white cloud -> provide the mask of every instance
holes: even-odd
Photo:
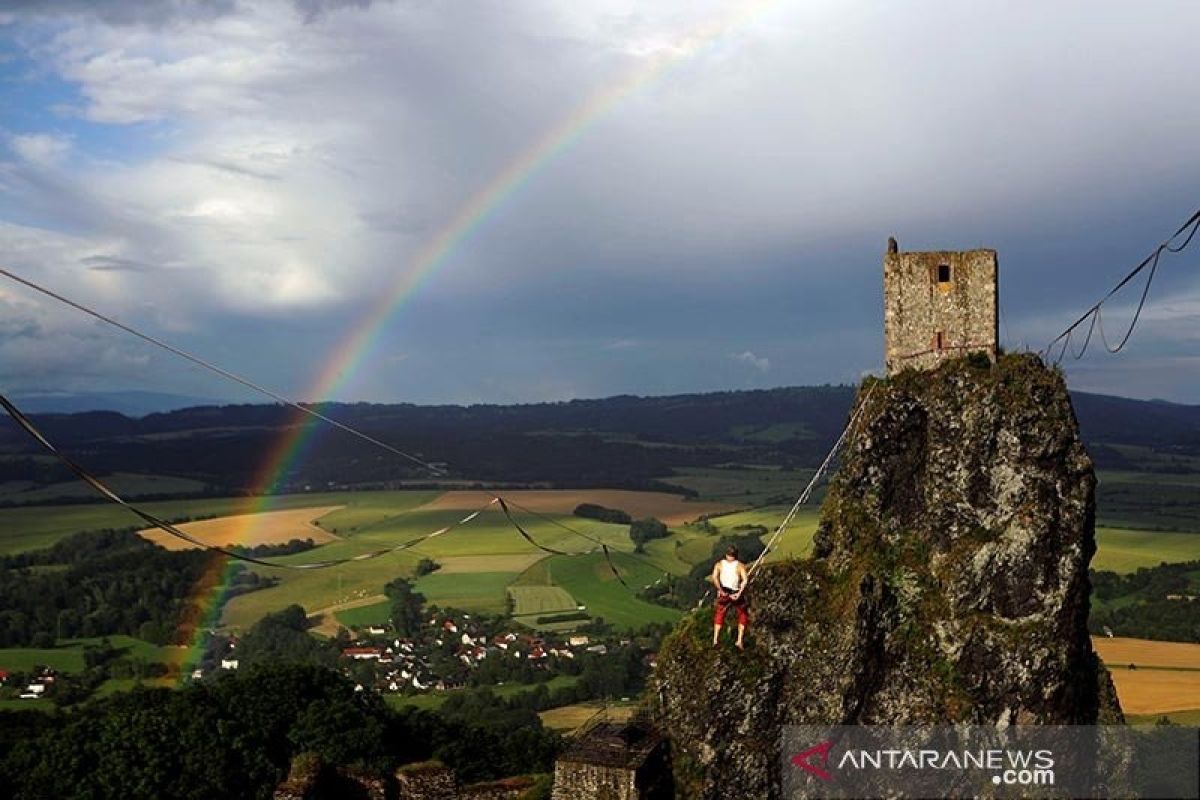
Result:
[[[736,361],[746,364],[763,373],[769,372],[771,365],[769,359],[765,357],[761,357],[748,350],[731,356]]]
[[[49,133],[11,135],[9,139],[10,148],[21,158],[38,166],[56,166],[67,156],[71,149],[71,142],[68,137]]]
[[[1091,4],[1087,15],[1058,4],[975,6],[921,3],[885,8],[846,3],[662,2],[447,4],[301,0],[143,4],[22,0],[7,21],[37,68],[78,88],[70,110],[84,131],[102,126],[106,147],[50,130],[9,135],[12,162],[0,162],[0,213],[10,208],[0,245],[21,255],[25,270],[132,319],[185,329],[204,314],[273,321],[286,342],[290,317],[358,315],[411,270],[415,259],[458,216],[483,220],[453,238],[429,290],[490,300],[491,314],[505,314],[507,292],[552,286],[567,271],[612,294],[577,299],[576,322],[635,298],[627,286],[651,279],[707,290],[714,306],[735,288],[787,272],[814,285],[798,302],[824,306],[878,269],[877,254],[839,250],[842,240],[896,233],[907,247],[942,236],[951,247],[1044,221],[1048,213],[1079,213],[1097,197],[1140,197],[1169,173],[1190,186],[1200,87],[1170,79],[1194,64],[1194,6],[1152,16],[1115,1]],[[628,335],[600,348],[658,352],[641,307],[603,329]],[[514,164],[518,179],[475,216],[469,202]],[[733,358],[764,374],[771,366],[753,351],[775,347],[766,332]],[[502,338],[503,318],[488,319]]]

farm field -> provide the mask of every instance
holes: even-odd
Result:
[[[513,616],[523,616],[544,615],[570,612],[576,610],[577,604],[573,596],[562,587],[549,585],[545,586],[519,586],[513,585],[508,587],[509,596],[513,599]]]
[[[626,588],[616,579],[602,553],[578,557],[552,556],[545,564],[551,581],[565,590],[594,618],[600,617],[617,629],[633,629],[655,622],[674,622],[682,615],[679,611],[643,601],[633,594],[662,577],[662,572],[626,553],[613,552],[613,561],[630,588]]]
[[[475,520],[442,536],[431,538],[408,550],[327,570],[289,571],[254,566],[255,571],[278,578],[279,586],[235,597],[225,608],[223,624],[244,629],[266,613],[296,602],[308,609],[324,609],[379,594],[385,584],[397,576],[409,576],[419,558],[433,558],[443,567],[414,581],[429,603],[498,614],[506,610],[507,586],[548,554],[526,541],[513,529],[496,506],[487,506],[492,496],[481,492],[449,492],[439,496],[426,492],[345,495],[353,504],[319,519],[320,527],[341,537],[316,550],[277,559],[284,563],[350,556],[376,549],[393,547],[456,522],[471,511],[486,508]],[[516,502],[538,508],[548,519],[514,510],[514,515],[540,545],[567,552],[587,552],[595,544],[559,526],[558,522],[606,543],[616,551],[633,549],[626,527],[573,517],[569,512],[581,502],[612,503],[617,496],[640,510],[676,513],[682,501],[674,494],[600,491],[545,491],[512,493]],[[641,560],[632,562],[637,569],[648,569]],[[554,513],[554,508],[568,508],[565,514]],[[640,603],[659,612],[668,610]]]
[[[759,506],[771,502],[777,502],[780,497],[795,498],[811,478],[813,470],[809,469],[785,470],[772,467],[755,468],[751,467],[689,467],[675,470],[675,474],[661,479],[666,482],[699,492],[701,501],[728,504],[726,510]]]
[[[186,478],[118,472],[104,477],[104,482],[116,493],[129,499],[145,496],[152,496],[200,494],[208,488],[204,482]],[[22,504],[49,503],[78,498],[96,498],[96,492],[92,487],[80,481],[69,481],[40,486],[13,482],[0,483],[0,502]]]
[[[1157,716],[1165,713],[1194,712],[1200,715],[1200,644],[1155,641],[1124,638],[1093,638],[1093,645],[1111,674],[1123,709],[1127,714]]]
[[[504,612],[511,586],[541,586],[542,590],[512,594],[526,623],[543,613],[551,595],[566,608],[567,597],[621,628],[676,618],[673,610],[640,601],[614,579],[602,555],[551,556],[514,532],[497,507],[491,505],[469,524],[405,550],[327,570],[295,571],[254,566],[254,571],[279,579],[278,586],[234,597],[225,607],[222,625],[244,630],[264,615],[296,602],[309,610],[330,609],[321,632],[332,633],[338,624],[368,624],[386,619],[386,604],[379,605],[383,585],[398,576],[410,576],[419,558],[433,558],[442,568],[416,581],[429,602],[494,613]],[[741,526],[760,525],[772,531],[787,511],[785,504],[721,514],[730,504],[689,502],[670,494],[615,490],[571,491],[529,490],[505,493],[521,505],[536,509],[545,517],[512,510],[537,544],[571,553],[588,553],[595,544],[559,526],[564,525],[607,543],[634,592],[667,574],[682,574],[710,554],[715,536],[686,521],[711,513],[710,524],[723,535]],[[397,546],[459,520],[468,512],[485,507],[492,495],[474,491],[382,491],[317,493],[266,498],[225,498],[145,503],[145,509],[168,518],[215,515],[226,519],[189,523],[220,532],[212,540],[227,540],[226,531],[239,531],[252,520],[231,518],[249,507],[264,507],[273,515],[255,520],[252,529],[275,530],[276,523],[303,526],[271,538],[315,538],[326,542],[315,550],[277,559],[285,564],[349,556]],[[46,545],[78,530],[131,526],[136,519],[117,506],[89,505],[0,508],[0,554]],[[1097,531],[1099,549],[1092,566],[1123,572],[1167,562],[1200,559],[1200,534],[1102,527]],[[582,501],[673,520],[671,537],[646,543],[646,554],[634,556],[626,527],[575,517],[569,513]],[[802,510],[770,559],[808,556],[818,515],[815,503]],[[803,475],[780,473],[793,482]]]
[[[250,547],[265,544],[282,544],[294,539],[311,539],[318,545],[337,540],[335,536],[313,522],[318,519],[342,508],[342,506],[318,506],[310,508],[270,511],[253,514],[242,514],[179,524],[179,529],[208,545],[219,546],[232,545]],[[156,528],[148,528],[138,531],[140,536],[169,550],[197,549],[198,545],[182,540]]]
[[[513,490],[504,492],[505,498],[538,513],[569,516],[580,503],[590,503],[625,511],[635,519],[653,516],[670,525],[682,524],[706,514],[720,513],[731,510],[729,504],[688,500],[678,495],[656,492],[644,492],[628,490],[590,489],[586,490]],[[488,502],[492,495],[485,492],[447,492],[428,506],[432,509],[472,510]]]
[[[606,707],[598,703],[592,702],[565,706],[540,712],[539,716],[545,726],[565,734],[570,734],[603,712],[603,718],[609,721],[620,722],[628,720],[633,714],[637,706],[633,703],[610,704]]]
[[[1140,567],[1152,567],[1164,562],[1169,563],[1189,561],[1200,559],[1200,533],[1167,532],[1097,527],[1097,551],[1092,560],[1091,568],[1124,573],[1136,571]]]
[[[14,648],[0,649],[0,670],[27,672],[40,664],[64,672],[78,672],[84,669],[83,649],[86,645],[101,645],[102,638],[94,638],[66,640],[55,648]],[[115,635],[106,637],[113,647],[123,650],[124,654],[150,662],[161,662],[168,663],[176,659],[182,648],[167,646],[159,646],[128,636]]]
[[[0,556],[48,547],[64,537],[81,531],[142,527],[143,521],[125,509],[110,502],[98,502],[94,504],[35,506],[0,508]],[[145,502],[138,504],[140,508],[158,517],[169,520],[185,518],[215,517],[250,512],[342,505],[350,506],[361,493],[345,492],[303,494],[253,498],[237,497]]]
[[[421,710],[433,710],[438,708],[450,697],[460,690],[444,692],[430,692],[416,695],[384,694],[385,703],[396,709],[411,707]],[[532,684],[511,683],[500,686],[486,687],[497,697],[507,698],[528,692],[536,691],[539,686],[545,686],[548,691],[552,692],[558,689],[574,685],[578,680],[577,676],[558,675],[545,682]]]

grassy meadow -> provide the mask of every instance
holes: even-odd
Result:
[[[505,492],[516,503],[537,510],[535,515],[514,509],[515,516],[538,544],[573,555],[551,555],[522,538],[493,505],[468,524],[381,557],[324,570],[298,571],[255,566],[251,569],[279,580],[277,586],[232,598],[223,609],[222,625],[243,631],[267,613],[294,603],[327,617],[321,632],[330,633],[339,625],[360,626],[385,622],[389,610],[381,590],[397,576],[412,577],[418,560],[430,557],[442,567],[414,581],[429,603],[491,613],[513,612],[521,623],[536,627],[536,617],[568,612],[581,604],[589,614],[626,629],[651,621],[672,621],[676,611],[638,600],[635,592],[668,574],[681,575],[709,556],[716,536],[759,525],[773,532],[789,508],[783,503],[721,513],[747,499],[798,493],[811,472],[745,468],[688,468],[670,479],[702,492],[698,502],[685,502],[675,495],[607,490]],[[276,559],[283,564],[354,556],[370,551],[393,548],[454,523],[487,503],[490,494],[470,491],[375,491],[316,493],[265,498],[215,498],[145,503],[147,511],[169,518],[224,517],[253,510],[330,509],[313,523],[331,539],[310,551]],[[1200,476],[1161,476],[1138,473],[1102,473],[1101,484],[1117,500],[1100,519],[1129,519],[1131,524],[1098,526],[1095,568],[1126,572],[1160,563],[1200,559],[1200,534],[1148,529],[1165,520],[1159,513],[1140,516],[1128,490],[1140,486],[1149,497],[1199,486]],[[44,547],[73,532],[136,525],[136,518],[110,504],[0,508],[0,554]],[[584,501],[672,520],[672,536],[647,543],[645,554],[633,554],[626,527],[572,516],[571,509]],[[808,556],[819,516],[816,500],[800,512],[769,560]],[[589,537],[606,543],[631,591],[619,583]],[[264,525],[257,538],[268,541],[271,527]],[[709,526],[688,523],[703,514]],[[1200,529],[1200,514],[1189,518]]]

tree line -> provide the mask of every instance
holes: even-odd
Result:
[[[473,715],[446,715],[410,709],[390,711],[374,691],[356,691],[354,682],[328,668],[290,664],[263,664],[208,682],[193,684],[179,690],[142,688],[86,704],[68,713],[0,712],[0,796],[24,799],[77,797],[104,798],[270,798],[295,757],[309,753],[328,764],[358,768],[369,774],[386,775],[402,764],[432,758],[442,760],[468,781],[548,771],[562,743],[557,735],[542,728],[537,716],[485,721]]]
[[[126,634],[159,645],[173,643],[180,634],[176,628],[186,612],[199,579],[220,567],[221,555],[201,550],[168,551],[138,536],[134,528],[80,533],[65,538],[47,549],[0,558],[0,647],[51,647],[60,639]],[[230,578],[233,593],[242,593],[274,584],[274,580],[238,567]]]

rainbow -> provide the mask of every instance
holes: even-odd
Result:
[[[674,66],[695,55],[722,35],[760,13],[773,0],[756,0],[736,5],[727,13],[712,20],[652,56],[615,83],[592,94],[500,170],[488,183],[474,193],[445,225],[419,250],[410,266],[380,298],[356,326],[337,345],[303,396],[313,398],[331,398],[369,360],[389,319],[493,212],[572,146],[598,121],[629,97],[659,79]],[[267,510],[271,495],[292,466],[301,460],[318,424],[297,411],[286,430],[259,469],[254,484],[257,490],[241,514]],[[191,605],[205,610],[194,619],[189,653],[180,669],[194,663],[203,632],[217,623],[228,581],[201,581]]]

